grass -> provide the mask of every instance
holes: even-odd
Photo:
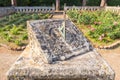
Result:
[[[6,44],[12,47],[13,46],[17,47],[18,46],[22,46],[28,44],[28,37],[27,32],[26,21],[28,20],[32,20],[45,19],[49,18],[50,14],[44,14],[38,13],[28,14],[20,13],[16,13],[8,16],[6,16],[0,19],[0,43]]]

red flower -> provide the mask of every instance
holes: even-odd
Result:
[[[98,22],[98,25],[102,24],[102,22]]]
[[[93,33],[96,29],[92,27],[91,30]]]
[[[90,29],[91,27],[91,25],[86,26]]]
[[[97,22],[95,20],[94,24],[97,25]]]
[[[102,35],[101,37],[100,35],[99,40],[102,41],[103,39]]]
[[[95,25],[99,25],[103,23],[101,22],[94,22]]]
[[[114,26],[118,25],[118,22],[115,21],[113,24]]]
[[[101,36],[104,37],[105,37],[105,36],[104,32]]]

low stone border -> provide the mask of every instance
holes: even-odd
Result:
[[[17,51],[23,51],[26,47],[27,46],[16,47],[14,48],[9,46],[5,44],[0,43],[0,46],[4,47],[10,50]]]
[[[98,46],[94,48],[98,49],[113,49],[119,46],[120,45],[120,41],[119,41],[117,42],[116,42],[110,45],[106,46]],[[17,51],[23,51],[26,47],[27,46],[23,46],[14,48],[8,46],[4,44],[0,44],[0,46],[4,47],[10,50]]]
[[[53,17],[53,14],[49,14],[51,15],[47,18],[50,19]]]
[[[120,45],[120,41],[118,41],[110,45],[106,46],[98,46],[95,48],[102,49],[113,49],[119,46]]]

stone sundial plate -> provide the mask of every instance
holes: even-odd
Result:
[[[77,29],[77,28],[70,20],[66,20],[65,23],[65,39],[62,35],[62,32],[60,32],[59,28],[63,26],[64,20],[58,20],[54,19],[56,20],[46,19],[48,20],[42,20],[32,21],[27,23],[28,27],[30,43],[31,48],[32,46],[33,52],[34,53],[36,54],[32,54],[33,59],[37,62],[39,62],[39,58],[40,58],[44,59],[42,60],[48,63],[52,63],[56,61],[60,61],[68,59],[74,56],[78,56],[77,55],[83,54],[91,50],[93,50],[93,49],[91,45],[88,41],[83,35],[81,31]]]

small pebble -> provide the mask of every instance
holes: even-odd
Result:
[[[65,56],[62,56],[60,57],[62,61],[65,60]]]

